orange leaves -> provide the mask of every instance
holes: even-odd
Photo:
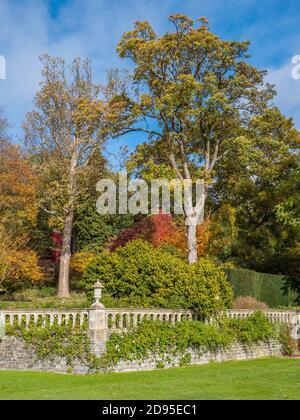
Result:
[[[43,276],[42,270],[39,266],[37,256],[35,252],[27,247],[28,238],[24,236],[14,239],[4,228],[0,228],[0,284],[6,282],[30,281],[34,283],[42,280]]]
[[[37,179],[30,170],[29,162],[22,155],[19,147],[11,144],[5,141],[0,141],[0,218],[1,222],[0,229],[0,283],[7,282],[15,282],[23,280],[37,282],[41,280],[43,275],[38,263],[38,259],[36,253],[27,247],[28,239],[24,232],[29,231],[29,226],[35,223],[37,211],[36,188],[37,190]]]
[[[198,256],[201,257],[206,257],[207,255],[207,249],[210,239],[212,235],[210,228],[211,223],[210,218],[206,218],[202,224],[197,226],[197,248]]]
[[[37,178],[33,174],[30,169],[28,161],[22,156],[19,147],[3,141],[0,144],[0,210],[3,217],[7,216],[7,212],[14,214],[14,217],[19,217],[33,222],[35,218],[37,210],[36,197]]]
[[[142,239],[147,241],[158,247],[162,245],[170,245],[180,250],[183,254],[187,254],[187,248],[186,229],[184,225],[179,225],[174,222],[171,214],[165,214],[161,213],[141,219],[133,227],[122,230],[118,237],[114,239],[110,247],[112,251],[120,247],[133,240]],[[206,219],[202,224],[197,227],[197,233],[198,253],[200,257],[205,257],[207,254],[207,248],[211,236],[210,227],[210,220]]]

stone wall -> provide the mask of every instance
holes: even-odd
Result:
[[[0,370],[37,371],[64,373],[68,373],[68,367],[65,358],[56,357],[52,359],[39,359],[33,349],[25,345],[24,341],[18,338],[10,336],[7,336],[0,341]],[[74,367],[74,373],[83,374],[88,373],[88,368],[78,361]]]
[[[26,347],[21,339],[7,336],[0,343],[0,370],[42,371],[64,373],[68,372],[68,367],[64,359],[56,357],[53,359],[38,359],[33,349]],[[281,348],[279,343],[272,341],[269,343],[263,343],[246,348],[240,344],[236,344],[226,351],[220,351],[216,353],[207,353],[200,355],[193,350],[188,351],[191,355],[191,364],[198,365],[206,364],[212,361],[218,362],[234,360],[243,360],[274,356],[281,356]],[[156,368],[159,361],[154,355],[151,359],[140,361],[122,361],[111,370],[118,372],[145,370],[152,370]],[[89,368],[78,361],[74,367],[74,373],[79,374],[84,374],[89,373]],[[165,363],[163,367],[171,367],[180,366],[180,357],[173,358],[171,363]]]

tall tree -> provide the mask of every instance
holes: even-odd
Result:
[[[35,158],[34,162],[36,169],[44,181],[41,191],[41,204],[44,210],[50,214],[62,228],[63,234],[58,287],[58,297],[64,298],[69,296],[69,269],[70,265],[72,232],[76,208],[82,187],[84,183],[84,175],[93,154],[100,150],[107,138],[107,131],[105,121],[106,105],[100,98],[100,86],[93,82],[90,63],[79,59],[74,60],[70,66],[66,66],[64,59],[43,55],[41,59],[43,64],[43,78],[40,91],[36,93],[35,102],[36,109],[28,114],[24,127],[27,148]]]
[[[185,221],[187,226],[188,256],[190,264],[197,261],[196,225],[201,210],[201,206],[205,201],[214,176],[214,172],[218,162],[225,156],[233,141],[239,138],[241,128],[246,126],[251,116],[263,111],[274,94],[273,86],[265,85],[263,79],[265,72],[260,71],[246,62],[249,42],[224,41],[209,31],[207,19],[203,18],[194,21],[183,15],[176,15],[169,17],[175,29],[159,37],[148,22],[136,22],[134,30],[124,34],[118,46],[120,56],[131,60],[134,65],[133,81],[138,95],[127,96],[127,105],[123,111],[123,128],[115,134],[123,134],[133,130],[148,133],[151,142],[165,156],[180,180],[192,180],[202,178],[205,183],[204,191],[193,209],[191,203],[185,210]],[[124,95],[121,100],[124,104]]]
[[[34,250],[30,249],[30,235],[36,224],[37,206],[36,194],[37,180],[30,168],[28,160],[24,155],[20,147],[12,144],[9,140],[6,131],[8,124],[5,119],[0,117],[0,288],[4,286],[10,287],[24,281],[36,282],[41,280],[43,274],[38,262],[38,258]]]
[[[283,116],[278,109],[273,108],[258,116],[253,117],[243,135],[243,142],[235,142],[234,146],[217,167],[213,192],[210,196],[211,205],[213,212],[225,204],[234,209],[236,221],[235,225],[238,234],[232,257],[241,265],[258,270],[268,271],[284,272],[285,267],[278,268],[279,257],[287,248],[294,247],[299,241],[299,156],[300,134],[295,128],[292,120]]]

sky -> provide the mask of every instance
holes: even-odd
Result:
[[[16,142],[22,141],[22,132],[21,125],[25,118],[26,112],[33,109],[33,99],[40,80],[41,66],[38,58],[40,54],[46,52],[55,56],[63,56],[68,62],[78,56],[91,58],[95,79],[100,82],[105,80],[106,70],[113,67],[124,67],[128,64],[117,56],[116,47],[123,32],[130,30],[135,20],[149,20],[158,33],[162,33],[170,28],[168,16],[175,13],[182,13],[194,18],[205,16],[209,19],[211,30],[224,39],[233,40],[250,40],[251,63],[262,69],[268,70],[268,81],[275,84],[278,92],[276,103],[285,115],[294,117],[296,127],[300,129],[300,80],[292,79],[292,57],[300,54],[300,13],[299,0],[0,0],[0,55],[4,56],[6,61],[6,80],[0,80],[0,105],[4,108],[6,116],[12,125],[11,134]],[[121,140],[131,149],[142,139],[135,135]],[[111,150],[115,151],[117,146],[111,145]]]

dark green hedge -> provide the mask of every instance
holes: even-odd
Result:
[[[251,296],[268,304],[272,308],[283,306],[294,306],[297,295],[290,291],[288,295],[284,295],[283,289],[285,281],[284,276],[262,273],[244,269],[226,269],[225,271],[233,287],[235,297],[246,296]]]

